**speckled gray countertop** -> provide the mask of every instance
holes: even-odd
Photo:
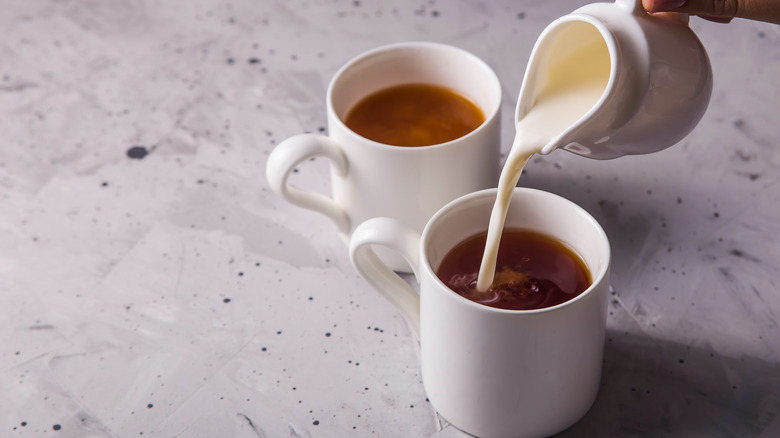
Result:
[[[127,437],[459,437],[464,435],[436,416],[422,388],[416,340],[399,314],[354,272],[343,244],[326,218],[287,204],[269,190],[264,173],[266,158],[276,144],[293,133],[325,131],[325,90],[330,77],[347,59],[376,46],[409,39],[445,42],[471,51],[494,67],[504,87],[504,152],[510,147],[512,114],[530,49],[543,27],[586,1],[402,1],[142,0],[5,2],[0,13],[0,397],[0,436]],[[739,20],[724,26],[693,18],[691,24],[711,56],[715,78],[711,107],[696,130],[677,146],[653,155],[598,162],[560,151],[532,160],[519,184],[556,192],[580,204],[600,221],[613,243],[614,265],[602,388],[593,409],[562,437],[778,437],[780,433],[780,38],[778,26]],[[301,184],[328,190],[328,166],[317,160],[304,163],[293,177]]]

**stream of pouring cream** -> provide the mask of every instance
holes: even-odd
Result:
[[[487,233],[487,240],[477,280],[477,291],[487,292],[494,280],[498,250],[512,193],[526,164],[534,154],[538,153],[551,141],[556,138],[586,114],[599,100],[606,88],[610,72],[610,62],[608,49],[596,30],[589,26],[582,28],[583,38],[589,37],[593,42],[556,61],[550,62],[546,81],[542,81],[544,88],[537,95],[531,109],[516,123],[516,134],[505,164],[500,175],[496,200],[492,210]]]

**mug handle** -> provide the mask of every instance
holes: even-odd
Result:
[[[299,134],[285,140],[275,147],[267,160],[266,169],[266,177],[272,189],[284,199],[294,205],[320,213],[331,219],[341,233],[348,234],[350,226],[349,219],[344,209],[331,198],[315,191],[300,188],[287,183],[290,173],[302,162],[308,159],[321,156],[329,159],[332,167],[338,176],[345,176],[348,170],[348,162],[346,156],[336,142],[326,136],[317,134]]]
[[[391,249],[399,253],[411,267],[418,284],[420,280],[419,273],[420,234],[395,219],[383,217],[370,219],[362,223],[353,231],[349,246],[350,258],[353,265],[361,276],[398,309],[410,325],[419,339],[420,317],[420,299],[418,294],[407,282],[380,260],[371,245],[380,245]]]

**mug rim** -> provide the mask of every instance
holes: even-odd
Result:
[[[555,311],[575,304],[593,293],[606,279],[609,273],[611,265],[611,247],[606,233],[601,225],[593,216],[580,206],[567,198],[548,191],[525,187],[514,187],[512,195],[512,199],[519,193],[530,193],[534,196],[544,196],[554,198],[566,204],[589,224],[597,234],[606,254],[606,263],[595,273],[591,272],[593,276],[591,283],[585,290],[573,298],[552,306],[535,309],[508,309],[490,306],[476,302],[462,296],[448,287],[438,276],[431,265],[429,258],[428,249],[432,227],[454,211],[463,208],[463,204],[473,202],[474,199],[489,197],[495,199],[498,188],[485,189],[467,194],[453,200],[436,212],[426,224],[421,236],[420,247],[420,266],[433,280],[440,289],[469,306],[482,311],[513,315],[527,315],[542,314]],[[560,240],[558,236],[546,233],[555,239]]]
[[[500,81],[494,70],[481,58],[466,50],[456,46],[442,43],[427,41],[406,41],[382,45],[361,53],[352,58],[339,68],[332,78],[328,85],[326,96],[327,114],[331,116],[340,129],[357,139],[376,147],[406,150],[429,149],[444,147],[453,143],[464,141],[478,134],[499,118],[502,104],[502,89]],[[381,53],[411,48],[421,48],[437,50],[448,50],[470,59],[485,71],[495,85],[498,92],[496,105],[489,114],[485,114],[485,120],[478,126],[466,134],[449,141],[430,145],[414,146],[405,146],[382,143],[360,135],[347,126],[335,110],[333,103],[333,90],[334,86],[342,76],[358,62]],[[462,90],[453,90],[461,94]]]

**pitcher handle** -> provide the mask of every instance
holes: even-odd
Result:
[[[272,189],[284,199],[294,205],[321,213],[331,219],[341,233],[349,234],[350,224],[348,216],[342,207],[331,198],[311,190],[302,189],[288,183],[289,174],[302,162],[311,158],[320,156],[328,158],[337,175],[344,176],[348,170],[348,162],[346,156],[336,142],[326,136],[317,134],[301,134],[289,138],[280,143],[271,153],[266,164],[266,177]]]
[[[420,234],[394,219],[381,217],[370,219],[362,223],[353,231],[349,248],[351,262],[361,276],[372,286],[398,309],[412,328],[419,339],[420,319],[420,302],[419,295],[407,282],[380,260],[374,251],[371,245],[380,245],[391,249],[399,253],[411,267],[416,279],[419,283],[419,268]]]

